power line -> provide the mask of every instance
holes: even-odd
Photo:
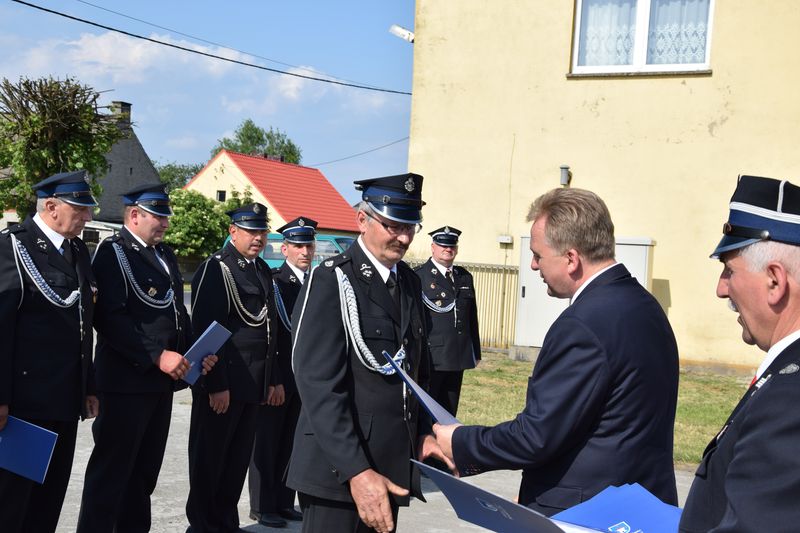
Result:
[[[129,19],[194,40],[254,57],[273,63],[321,75],[326,74],[311,68],[299,66],[273,59],[253,53],[245,51],[212,41],[163,26],[120,12],[83,0],[76,0],[77,2]],[[329,78],[365,86],[376,87],[372,85],[334,76],[329,76]]]
[[[309,80],[372,91],[405,95],[411,95],[410,92],[381,88],[306,75],[281,70],[212,54],[136,34],[63,13],[20,0],[11,0],[17,3],[89,25],[122,34],[131,37],[180,50],[191,53],[219,60],[275,73],[282,74]]]
[[[410,138],[407,136],[403,138],[396,140],[384,145],[362,152],[345,157],[329,161],[307,165],[303,165],[313,168],[346,160],[361,156],[369,153],[374,152],[393,145],[407,140]]]

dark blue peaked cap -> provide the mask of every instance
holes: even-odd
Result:
[[[760,241],[769,240],[794,245],[800,245],[800,188],[785,180],[779,180],[771,178],[741,175],[730,202],[730,211],[728,220],[723,227],[723,237],[712,254],[711,258],[718,258],[720,254],[741,248]]]
[[[429,233],[434,243],[441,246],[454,247],[458,245],[459,236],[462,232],[456,228],[449,226],[444,226]]]
[[[146,211],[157,216],[166,216],[168,217],[173,215],[170,205],[170,201],[163,183],[151,183],[137,186],[122,195],[124,206],[137,206]]]
[[[362,200],[366,202],[378,213],[388,219],[403,223],[416,224],[422,221],[421,209],[424,204],[421,197],[423,176],[412,173],[367,179],[354,182],[357,190],[362,190]]]
[[[233,224],[244,229],[252,230],[265,231],[268,229],[268,215],[267,207],[259,203],[250,203],[233,210],[226,212],[230,216]]]
[[[33,185],[33,188],[38,198],[47,198],[54,197],[71,204],[79,206],[96,206],[99,205],[92,195],[89,183],[88,173],[84,170],[78,171],[66,172],[53,175]]]
[[[299,217],[288,222],[276,231],[283,235],[285,241],[296,244],[308,244],[315,241],[316,228],[319,223],[307,217]]]

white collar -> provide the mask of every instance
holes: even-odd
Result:
[[[38,212],[33,217],[34,222],[44,234],[51,242],[55,246],[56,250],[60,250],[65,237],[47,225]]]
[[[780,354],[790,345],[799,339],[800,339],[800,330],[797,330],[778,341],[769,349],[764,359],[758,369],[756,375],[759,379],[765,371]]]
[[[139,244],[145,248],[148,248],[148,245],[137,235],[126,225],[124,226]]]
[[[600,270],[587,279],[584,283],[581,284],[573,295],[570,300],[570,305],[575,301],[581,292],[593,281],[602,274],[608,270],[619,264],[615,262],[608,266]]]
[[[396,265],[395,265],[390,269],[386,267],[376,259],[374,255],[369,251],[363,241],[361,236],[358,237],[357,242],[373,266],[378,272],[382,279],[385,284],[389,276],[390,272],[397,272]]]
[[[453,271],[453,267],[452,266],[449,268],[439,263],[432,257],[431,256],[431,261],[443,276],[447,274],[445,273],[449,270]]]
[[[307,273],[301,270],[294,265],[287,261],[285,263],[289,266],[291,270],[299,280],[301,284],[304,282],[305,277]]]

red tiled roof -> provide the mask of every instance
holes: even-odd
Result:
[[[258,156],[254,156],[223,150],[218,155],[227,154],[233,162],[252,183],[255,188],[270,202],[282,219],[288,221],[300,216],[306,216],[318,221],[319,228],[358,232],[353,208],[318,169],[268,159]]]

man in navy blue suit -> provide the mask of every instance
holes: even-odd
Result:
[[[639,483],[668,504],[678,504],[673,465],[673,429],[678,387],[678,354],[673,332],[659,304],[615,258],[614,227],[605,203],[594,193],[578,189],[555,189],[537,199],[530,208],[532,269],[540,272],[551,296],[570,299],[570,305],[548,330],[528,384],[526,406],[513,420],[494,426],[434,426],[438,443],[463,476],[499,469],[523,469],[518,502],[549,516],[585,501],[612,484]]]
[[[737,312],[744,342],[767,352],[751,385],[720,431],[707,447],[686,501],[679,528],[681,532],[781,532],[797,531],[800,526],[800,456],[797,452],[800,425],[800,346],[800,187],[786,181],[741,175],[730,203],[730,215],[723,228],[724,236],[711,256],[724,263],[717,288],[717,297],[728,299],[731,309]]]

